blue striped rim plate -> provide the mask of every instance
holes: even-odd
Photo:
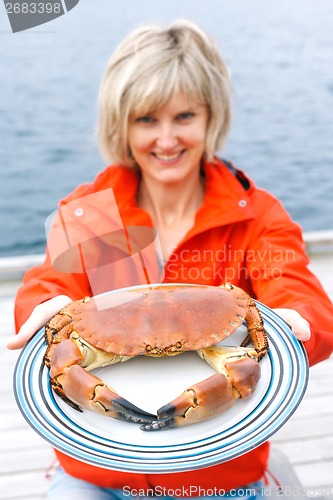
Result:
[[[149,433],[141,431],[137,425],[108,418],[85,410],[81,413],[73,409],[57,397],[50,388],[48,370],[42,362],[46,347],[42,330],[35,335],[21,352],[14,374],[14,390],[18,407],[32,428],[54,447],[68,455],[92,465],[126,472],[156,473],[181,472],[211,466],[237,457],[260,445],[276,432],[289,419],[303,398],[308,380],[308,366],[306,354],[302,344],[296,340],[286,323],[270,309],[257,302],[264,320],[270,347],[269,352],[260,363],[261,369],[261,378],[254,394],[246,400],[238,400],[234,406],[221,415],[207,421],[167,431]],[[155,413],[158,408],[178,395],[191,384],[200,381],[214,373],[213,369],[200,359],[194,351],[170,358],[154,358],[138,357],[123,363],[95,370],[94,373],[114,387],[121,395],[143,409]],[[239,345],[247,331],[242,325],[224,344]]]

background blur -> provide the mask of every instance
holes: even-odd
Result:
[[[49,23],[16,34],[12,34],[3,2],[0,6],[0,60],[1,74],[0,127],[0,256],[43,253],[45,242],[44,222],[48,215],[56,209],[58,200],[80,183],[91,181],[104,166],[95,144],[96,101],[100,80],[108,58],[118,43],[133,27],[149,21],[167,22],[180,17],[195,21],[216,38],[232,72],[234,91],[234,111],[233,126],[228,143],[222,154],[247,172],[261,186],[280,198],[295,220],[306,230],[333,229],[333,111],[333,0],[236,0],[92,0],[80,0],[79,4],[65,15]]]

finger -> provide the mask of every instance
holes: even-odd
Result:
[[[37,325],[35,329],[34,327],[30,327],[30,322],[26,322],[22,327],[18,333],[18,334],[13,337],[7,344],[7,348],[13,350],[22,348],[33,335],[40,329]]]
[[[291,309],[283,308],[277,308],[273,310],[278,314],[289,324],[292,331],[295,336],[298,340],[305,341],[309,340],[311,335],[311,328],[309,322],[305,319],[296,311]]]
[[[12,338],[10,342],[6,345],[8,349],[18,349],[23,347],[26,343],[47,321],[47,316],[44,309],[39,307],[35,308],[31,315],[28,319],[22,326],[16,336]]]
[[[311,335],[311,330],[310,325],[304,318],[300,318],[300,320],[299,321],[295,321],[295,323],[292,327],[292,330],[296,338],[301,341],[307,341],[310,339]]]
[[[56,313],[72,301],[72,299],[65,295],[61,295],[47,301],[39,305],[35,308],[26,322],[22,326],[19,331],[7,344],[8,349],[21,349],[31,337]]]

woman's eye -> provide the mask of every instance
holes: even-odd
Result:
[[[178,119],[181,120],[187,120],[193,117],[194,117],[194,113],[190,112],[183,112],[178,115]]]
[[[139,117],[135,120],[139,123],[151,123],[155,120],[151,117],[149,116],[143,116]]]

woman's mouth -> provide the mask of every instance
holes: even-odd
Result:
[[[179,158],[183,155],[184,151],[183,149],[182,151],[172,154],[163,154],[153,153],[153,154],[157,160],[158,160],[165,163],[173,163],[177,162]]]

